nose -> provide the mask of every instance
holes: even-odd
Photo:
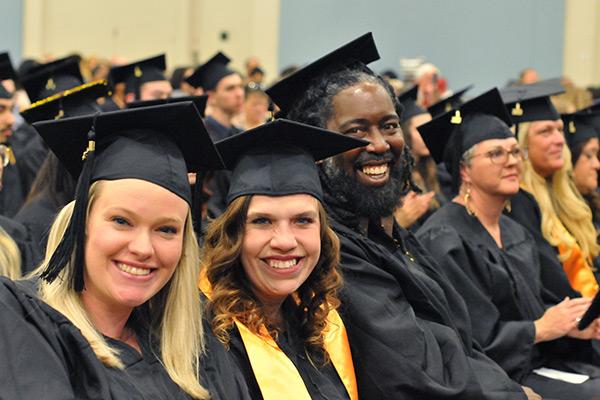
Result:
[[[375,153],[384,153],[390,149],[390,145],[385,138],[377,128],[373,128],[369,134],[368,139],[370,143],[366,148],[368,152]]]
[[[600,168],[600,161],[597,155],[594,155],[592,158],[592,166],[595,170],[599,170]]]
[[[270,244],[273,249],[276,249],[282,252],[289,252],[297,247],[297,242],[296,237],[291,227],[287,224],[283,224],[273,231],[273,235]]]
[[[553,137],[554,139],[554,143],[558,145],[564,145],[565,141],[565,137],[563,133],[559,130],[558,129],[554,129],[554,133]]]
[[[154,249],[150,235],[151,235],[149,231],[143,230],[139,230],[132,234],[134,235],[128,245],[130,253],[134,254],[141,259],[146,259],[150,257],[154,254]]]

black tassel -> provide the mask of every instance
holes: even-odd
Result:
[[[197,237],[201,237],[202,231],[202,206],[207,200],[204,194],[203,189],[203,183],[206,173],[204,172],[196,172],[196,181],[193,188],[192,199],[192,211],[194,231],[196,232]]]
[[[53,282],[66,265],[71,261],[73,262],[72,268],[67,272],[67,278],[69,282],[69,287],[80,293],[84,288],[83,269],[85,260],[84,255],[85,232],[86,226],[86,214],[89,195],[89,191],[95,156],[95,129],[96,113],[91,130],[88,133],[88,146],[82,157],[84,161],[82,171],[78,180],[75,196],[75,204],[72,217],[61,241],[52,256],[46,268],[43,272],[40,277],[48,282]]]

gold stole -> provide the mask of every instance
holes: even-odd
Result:
[[[260,335],[251,331],[239,321],[235,321],[248,355],[253,372],[264,399],[310,400],[311,398],[301,376],[293,363],[277,345],[264,326],[262,326]],[[347,334],[343,322],[335,309],[328,314],[328,322],[325,332],[325,347],[335,368],[349,395],[351,400],[358,400],[358,393],[354,369]],[[202,270],[198,288],[210,299],[211,288],[204,271]]]

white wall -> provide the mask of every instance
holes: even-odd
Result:
[[[169,68],[184,64],[195,64],[204,61],[217,51],[222,50],[233,59],[233,67],[241,69],[245,60],[252,55],[257,55],[269,73],[276,74],[278,35],[279,0],[105,0],[101,2],[89,0],[24,0],[24,22],[23,57],[41,57],[48,55],[59,57],[76,51],[85,56],[95,55],[108,58],[119,56],[131,61],[166,51]],[[222,41],[219,34],[224,31],[228,32],[230,40]]]
[[[573,80],[576,85],[600,85],[600,0],[566,0],[565,7],[565,37],[564,56],[563,60],[564,64],[564,74]]]

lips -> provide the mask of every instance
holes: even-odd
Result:
[[[132,265],[121,262],[117,262],[115,263],[118,269],[128,274],[136,276],[146,276],[150,275],[153,271],[154,269],[150,268],[146,268],[138,266],[132,266]]]
[[[262,260],[265,264],[269,266],[272,271],[279,273],[289,273],[298,270],[301,265],[301,261],[305,258],[300,256],[282,256],[278,257],[271,257],[263,258]]]

